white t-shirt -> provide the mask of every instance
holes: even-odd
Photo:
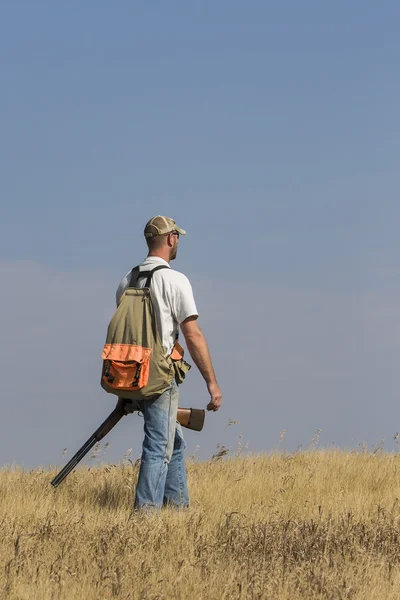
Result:
[[[179,325],[189,317],[198,317],[198,314],[191,285],[187,277],[181,273],[173,270],[165,260],[159,257],[153,256],[146,258],[140,265],[139,271],[149,271],[160,265],[165,265],[169,269],[162,269],[154,273],[150,286],[150,293],[157,319],[157,326],[167,356],[171,353],[179,332]],[[129,285],[131,271],[124,278],[117,289],[116,298],[118,306],[121,297]],[[146,277],[138,277],[137,287],[144,288],[146,281]]]

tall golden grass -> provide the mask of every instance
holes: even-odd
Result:
[[[42,600],[108,599],[251,599],[398,600],[400,596],[400,455],[394,454],[313,450],[289,454],[225,457],[204,462],[188,461],[191,508],[185,511],[164,510],[157,514],[142,515],[131,512],[138,465],[128,463],[77,469],[55,491],[49,484],[56,471],[4,469],[0,472],[0,599]]]

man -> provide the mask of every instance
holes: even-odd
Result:
[[[139,271],[149,271],[161,265],[168,267],[155,272],[151,280],[150,293],[156,316],[158,329],[166,357],[171,354],[179,333],[179,327],[183,333],[189,353],[206,382],[210,399],[206,410],[216,411],[220,408],[222,397],[215,375],[206,341],[197,323],[198,314],[190,283],[186,276],[170,268],[170,261],[176,259],[180,235],[186,235],[185,231],[177,226],[174,220],[168,217],[156,216],[147,223],[144,232],[149,251],[147,257],[140,266]],[[174,379],[169,389],[156,399],[137,402],[124,401],[126,410],[140,409],[144,416],[144,437],[138,483],[136,488],[135,509],[152,508],[160,508],[164,505],[171,505],[177,507],[187,507],[189,503],[184,456],[185,445],[180,424],[176,421],[178,405],[178,387]],[[117,291],[117,304],[129,284],[131,272],[121,282]],[[137,287],[144,287],[147,278],[138,276]]]

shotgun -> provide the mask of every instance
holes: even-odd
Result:
[[[62,469],[51,481],[51,485],[55,488],[60,484],[90,450],[97,443],[105,437],[109,432],[120,420],[127,413],[124,408],[123,404],[119,404],[93,434]],[[178,408],[177,421],[184,427],[197,431],[201,431],[203,427],[205,418],[205,411],[202,409],[182,408]]]

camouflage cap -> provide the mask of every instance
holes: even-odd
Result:
[[[150,238],[161,235],[167,234],[175,231],[182,235],[186,235],[186,231],[182,229],[177,226],[174,220],[168,217],[157,215],[148,221],[145,227],[144,231],[144,235],[146,238]]]

